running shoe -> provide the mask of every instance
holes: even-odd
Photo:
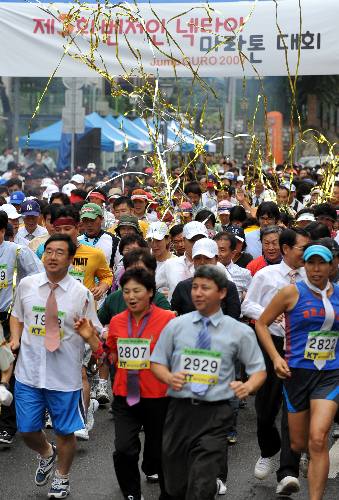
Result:
[[[335,439],[339,438],[339,424],[335,423],[334,422],[332,433],[332,437]]]
[[[302,453],[301,456],[299,466],[301,472],[303,476],[303,477],[307,478],[308,474],[309,461],[309,457],[307,453]]]
[[[295,477],[289,476],[285,476],[278,484],[276,490],[276,494],[279,496],[290,496],[291,494],[299,492],[300,488],[299,480]]]
[[[217,478],[217,495],[225,495],[227,491],[226,483],[224,483],[221,479]]]
[[[70,488],[69,479],[67,478],[62,478],[55,475],[52,482],[50,489],[48,493],[48,498],[66,498],[70,493]]]
[[[159,478],[158,474],[154,474],[152,475],[146,475],[146,478],[147,482],[152,483],[157,483],[159,482]]]
[[[10,445],[13,443],[13,439],[15,437],[6,431],[0,431],[0,445]]]
[[[85,427],[81,429],[74,432],[74,434],[77,440],[82,441],[88,441],[89,439],[89,433],[87,428],[85,425]]]
[[[100,381],[97,388],[96,399],[99,403],[100,405],[104,405],[108,403],[109,403],[110,400],[107,387],[107,381]]]
[[[90,402],[88,409],[87,416],[87,424],[86,426],[89,433],[92,430],[94,426],[94,413],[98,410],[99,406],[99,404],[97,400],[95,399],[91,399]]]
[[[127,498],[127,500],[138,500],[136,499],[138,498],[133,495],[129,495],[125,498]],[[143,494],[142,496],[141,494],[140,500],[144,500]]]
[[[273,459],[270,457],[264,458],[260,457],[255,465],[254,474],[256,478],[262,480],[268,477],[271,472],[273,471],[274,465]]]
[[[39,460],[39,464],[35,474],[35,484],[38,486],[42,486],[46,484],[52,474],[53,470],[53,466],[55,461],[57,457],[57,453],[55,444],[51,443],[52,448],[53,452],[51,456],[47,458],[42,457],[38,456]]]
[[[227,434],[227,440],[229,445],[233,445],[237,443],[237,431],[232,431]]]

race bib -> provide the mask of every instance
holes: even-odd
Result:
[[[180,371],[186,372],[186,382],[190,382],[202,384],[215,385],[218,381],[221,364],[221,354],[222,353],[203,349],[185,349],[181,355],[180,366]]]
[[[304,358],[310,360],[314,361],[321,360],[327,361],[336,359],[336,349],[337,341],[339,336],[339,332],[333,331],[312,331],[309,332],[304,354]]]
[[[82,284],[84,284],[85,272],[83,271],[78,271],[74,269],[70,269],[72,270],[69,270],[69,274],[78,281]]]
[[[117,343],[118,353],[118,367],[124,369],[133,370],[150,369],[150,339],[136,338],[119,338]]]
[[[33,318],[32,324],[30,325],[28,330],[30,334],[37,336],[46,336],[45,323],[45,308],[40,306],[33,306],[32,310]],[[66,313],[58,310],[58,319],[60,331],[60,338],[64,338],[64,325],[65,321]]]
[[[6,289],[8,286],[8,269],[7,264],[1,264],[0,267],[0,289]]]

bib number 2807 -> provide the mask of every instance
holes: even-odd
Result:
[[[122,338],[118,340],[117,344],[118,352],[118,367],[123,369],[136,370],[146,369],[150,368],[150,340],[148,339],[135,338],[131,339]]]

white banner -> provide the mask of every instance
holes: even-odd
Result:
[[[192,76],[194,70],[201,76],[250,76],[287,75],[286,55],[291,76],[296,73],[298,58],[298,48],[300,44],[300,58],[299,75],[339,74],[339,0],[301,0],[301,12],[302,22],[300,27],[298,0],[277,0],[277,25],[276,20],[276,3],[272,0],[243,1],[235,0],[205,4],[164,2],[129,4],[116,5],[110,9],[102,5],[100,14],[96,4],[90,3],[81,6],[69,3],[50,4],[41,2],[35,3],[0,2],[0,30],[1,38],[0,61],[0,76],[50,76],[62,60],[55,76],[83,77],[95,75],[85,63],[77,61],[68,54],[62,57],[66,49],[70,54],[86,56],[88,61],[93,57],[99,68],[107,68],[110,75],[122,75],[125,71],[135,70],[136,76],[141,63],[145,72],[162,76]],[[90,39],[98,42],[98,51],[91,52]],[[244,55],[242,68],[240,51]],[[75,43],[69,44],[72,37]]]

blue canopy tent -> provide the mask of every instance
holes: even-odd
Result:
[[[138,150],[148,152],[152,150],[152,144],[147,133],[142,130],[133,124],[133,122],[127,118],[121,115],[115,119],[112,115],[108,115],[105,119],[109,124],[120,131],[126,138],[130,145],[131,138],[139,144]]]

